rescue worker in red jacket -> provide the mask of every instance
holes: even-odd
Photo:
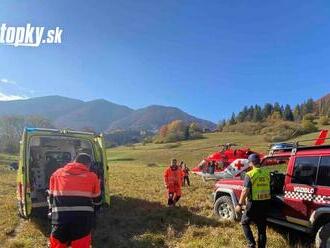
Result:
[[[181,169],[178,167],[176,159],[172,159],[171,164],[164,172],[164,182],[166,189],[167,187],[168,195],[168,206],[175,206],[175,205],[179,200],[181,196],[181,192],[182,180],[184,175]]]
[[[91,232],[94,215],[94,211],[98,210],[102,200],[100,188],[100,183],[97,175],[89,170],[92,162],[90,156],[85,153],[79,153],[73,162],[68,164],[54,172],[50,179],[49,188],[49,200],[51,215],[51,221],[52,227],[50,239],[50,248],[66,248],[69,244],[73,248],[89,248],[91,244]]]

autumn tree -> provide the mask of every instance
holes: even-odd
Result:
[[[37,116],[6,116],[1,118],[0,119],[0,151],[4,152],[13,153],[18,152],[19,146],[19,142],[22,136],[25,127],[29,127],[32,128],[36,127],[41,128],[52,128],[54,127],[50,121],[44,118]]]
[[[196,123],[192,123],[188,124],[184,122],[181,120],[175,120],[165,125],[163,125],[160,129],[157,136],[155,137],[155,141],[156,143],[160,143],[173,142],[183,140],[201,138],[202,136],[202,130],[200,126]]]
[[[166,137],[166,136],[168,132],[168,125],[163,125],[159,130],[159,136],[163,138]]]

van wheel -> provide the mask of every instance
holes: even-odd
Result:
[[[318,248],[325,248],[330,247],[330,223],[328,223],[320,227],[316,235],[315,242],[315,247]]]
[[[227,196],[220,196],[216,201],[214,207],[214,211],[215,215],[219,217],[220,221],[228,221],[233,222],[235,219],[235,212],[233,204],[231,200],[231,197]]]

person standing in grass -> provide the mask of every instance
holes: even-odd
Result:
[[[184,164],[183,171],[183,176],[184,174],[183,181],[183,186],[185,186],[185,184],[187,181],[187,185],[190,186],[189,173],[190,169],[188,168],[186,164]]]
[[[179,169],[183,169],[184,161],[181,161],[179,165]]]
[[[182,171],[177,164],[177,160],[172,158],[170,166],[164,171],[164,183],[167,190],[168,198],[168,206],[173,207],[178,202],[181,197],[181,192],[182,180],[184,175]]]
[[[251,154],[248,158],[249,164],[252,168],[245,176],[243,189],[238,203],[235,208],[236,212],[241,212],[242,208],[241,209],[242,205],[246,203],[245,209],[241,219],[241,225],[242,225],[244,234],[248,242],[248,247],[255,248],[256,244],[253,234],[250,227],[251,222],[253,222],[257,225],[258,233],[258,248],[266,248],[266,216],[271,196],[270,191],[270,176],[269,172],[265,169],[260,167],[260,157],[256,154]]]
[[[54,172],[50,178],[49,199],[50,215],[52,227],[50,238],[50,248],[65,248],[69,246],[73,248],[90,248],[91,242],[91,238],[92,224],[95,217],[95,213],[100,207],[102,199],[99,180],[97,176],[94,172],[90,172],[90,168],[92,163],[91,157],[85,153],[79,153],[74,162],[68,164]]]

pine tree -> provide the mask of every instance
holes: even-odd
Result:
[[[264,106],[263,111],[262,109],[263,115],[263,116],[265,119],[271,115],[273,111],[273,105],[269,103],[266,103]]]
[[[303,104],[303,115],[310,113],[313,113],[314,107],[314,103],[313,98],[312,100],[311,98],[307,100],[307,102]]]
[[[277,112],[282,117],[283,114],[280,104],[277,102],[276,101],[273,107],[273,112]]]
[[[226,124],[226,120],[224,119],[220,121],[219,120],[218,126],[218,130],[221,132],[225,126]]]
[[[254,112],[254,107],[251,105],[248,109],[247,113],[248,113],[245,119],[245,121],[252,121],[253,120]]]
[[[248,110],[247,106],[245,106],[242,111],[240,111],[236,119],[237,119],[238,122],[243,122],[245,121],[248,114]]]
[[[255,105],[254,109],[253,120],[255,122],[261,122],[263,119],[263,115],[261,107],[259,105]]]
[[[294,114],[294,120],[297,121],[301,121],[302,119],[302,115],[301,106],[298,104],[297,104],[294,109],[293,116]]]
[[[283,115],[284,120],[289,121],[293,121],[294,119],[294,118],[290,105],[287,104],[285,107]]]
[[[233,125],[236,124],[236,120],[235,113],[232,113],[232,115],[229,121],[229,125]]]
[[[284,108],[282,104],[281,107],[281,111],[280,111],[282,119],[284,119]]]

